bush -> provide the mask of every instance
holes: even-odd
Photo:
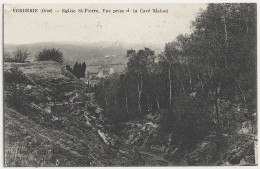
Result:
[[[8,52],[4,52],[4,62],[12,62],[13,60]]]
[[[26,60],[30,55],[30,53],[25,49],[20,48],[18,49],[15,51],[14,50],[14,55],[12,59],[9,54],[9,58],[8,55],[7,53],[6,55],[6,59],[8,59],[4,61],[15,62],[20,63],[24,63]]]
[[[62,63],[63,61],[63,56],[62,52],[59,51],[59,49],[51,48],[53,49],[45,49],[47,48],[44,49],[38,53],[37,57],[36,55],[36,60],[39,61],[55,61],[59,63]]]
[[[4,84],[9,85],[7,84],[14,83],[29,83],[28,79],[25,77],[23,73],[19,70],[18,69],[16,66],[15,68],[11,68],[10,71],[4,71]]]

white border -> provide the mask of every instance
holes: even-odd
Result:
[[[256,3],[259,1],[255,0],[2,0],[2,3],[8,3],[27,4],[51,4],[73,4],[92,3]]]
[[[257,28],[259,28],[259,5],[257,0],[211,0],[213,1],[207,0],[123,0],[87,0],[2,0],[1,5],[0,12],[1,14],[0,19],[1,27],[0,44],[1,46],[0,51],[1,55],[0,60],[0,77],[1,81],[0,92],[0,113],[1,111],[0,118],[1,127],[0,138],[0,148],[1,146],[0,155],[0,165],[1,169],[4,165],[3,142],[4,139],[3,130],[4,123],[3,122],[3,66],[3,50],[2,52],[3,46],[3,5],[4,3],[13,4],[75,4],[98,3],[133,3],[257,3]],[[217,169],[230,168],[234,169],[241,168],[241,166],[229,166],[225,167],[221,166],[215,166],[213,167]],[[258,85],[260,80],[259,63],[259,58],[257,58],[257,83]],[[259,88],[257,88],[257,107],[259,110],[260,104],[259,97],[260,93]],[[243,168],[258,168],[258,166],[247,166],[243,166]],[[257,56],[259,56],[259,44],[257,44]],[[258,37],[257,39],[259,39],[259,29],[257,29],[257,33]],[[198,167],[187,167],[190,168],[202,168],[202,166]],[[258,124],[258,137],[259,135],[259,126]],[[260,152],[258,147],[258,154],[259,156]],[[102,168],[100,167],[90,167],[93,168]],[[140,168],[148,168],[146,167],[137,167]],[[119,168],[126,168],[124,167],[116,167]],[[259,114],[258,116],[258,123],[259,121]],[[258,160],[258,164],[259,166],[259,158]],[[160,168],[158,167],[152,167],[155,168]],[[166,168],[171,168],[169,167],[163,167]],[[53,167],[48,167],[51,168],[55,168]],[[79,167],[74,167],[77,168],[81,168]],[[134,168],[138,168],[136,167],[131,167]],[[9,167],[12,168],[14,167]]]

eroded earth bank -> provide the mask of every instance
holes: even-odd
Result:
[[[237,134],[230,136],[223,136],[224,140],[226,152],[222,154],[221,158],[216,158],[214,135],[210,135],[203,140],[198,144],[188,147],[183,147],[177,144],[172,144],[173,131],[165,131],[163,126],[159,125],[166,110],[162,110],[148,114],[143,120],[135,120],[115,125],[111,123],[108,119],[104,117],[102,110],[95,102],[94,94],[86,92],[86,84],[67,71],[65,67],[55,62],[49,61],[44,62],[14,63],[4,63],[4,80],[5,144],[5,166],[15,167],[16,166],[146,166],[201,165],[217,165],[250,164],[254,164],[254,152],[253,139],[248,135]]]

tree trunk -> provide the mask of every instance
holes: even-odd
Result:
[[[190,70],[187,63],[186,62],[186,66],[189,74],[189,83],[190,91],[192,91],[192,82]]]
[[[200,77],[198,73],[198,78],[200,82],[202,90],[204,91],[204,86]]]
[[[148,110],[151,111],[153,110],[153,106],[152,101],[153,101],[151,97],[148,96],[147,98],[148,106]]]
[[[227,52],[229,44],[228,43],[228,35],[226,21],[224,14],[223,16],[224,25],[225,35],[225,43],[226,49],[225,60],[226,68],[230,73],[235,80],[242,96],[245,104],[245,108],[247,104],[247,102],[245,96],[245,95],[238,80],[235,76],[233,72],[232,72],[228,66],[227,61]]]
[[[125,86],[125,102],[126,108],[127,116],[129,116],[128,103],[127,93],[126,90],[127,88]]]
[[[149,96],[146,96],[147,108],[148,112],[150,112],[151,108],[151,106]]]
[[[108,101],[106,97],[103,99],[105,99],[105,103],[107,115],[108,113]]]
[[[169,105],[171,108],[172,102],[172,85],[171,82],[172,84],[171,79],[171,72],[170,67],[168,72],[169,84]]]
[[[158,111],[160,108],[160,106],[158,94],[156,94],[156,100]]]
[[[183,84],[181,80],[180,81],[180,82],[182,86],[183,91],[186,98],[186,92]]]
[[[143,84],[142,76],[140,76],[140,83],[138,83],[138,110],[141,114],[142,112],[141,105],[141,101],[142,89],[142,84],[143,86],[142,82]]]
[[[217,127],[217,140],[218,138],[217,143],[217,152],[220,153],[222,145],[222,133],[220,123],[219,115],[218,100],[218,87],[216,87],[215,90],[215,109],[216,113]]]

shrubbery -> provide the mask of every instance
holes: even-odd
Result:
[[[72,69],[69,65],[66,65],[66,69],[69,71],[78,78],[84,78],[85,76],[86,67],[86,63],[85,62],[81,63],[83,64],[76,62],[73,67]]]
[[[19,71],[16,67],[11,69],[10,68],[10,73],[9,71],[5,71],[4,74],[4,84],[17,83],[27,83],[28,81],[28,80],[20,70]]]
[[[15,50],[13,54],[13,57],[11,57],[9,53],[5,52],[4,53],[4,61],[7,62],[11,62],[24,63],[26,60],[30,55],[30,54],[26,49],[20,48],[16,50]]]
[[[6,93],[8,97],[6,97],[5,101],[7,105],[11,107],[16,109],[16,110],[20,111],[25,107],[26,103],[26,101],[23,96],[24,96],[23,92],[24,92],[21,88],[22,84],[30,84],[29,80],[24,76],[24,74],[15,67],[15,68],[10,69],[10,71],[5,71],[4,73],[4,77],[5,91],[10,91]]]
[[[37,57],[36,55],[36,60],[39,61],[55,61],[59,63],[62,63],[63,61],[63,56],[62,52],[58,49],[53,48],[51,49],[45,49],[47,48],[44,49],[38,53]]]

